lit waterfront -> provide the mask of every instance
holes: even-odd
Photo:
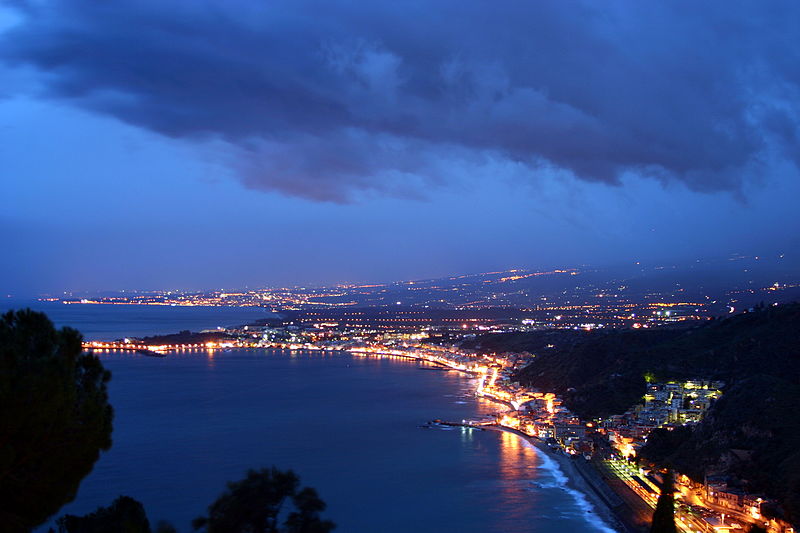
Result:
[[[433,533],[452,528],[468,532],[534,531],[538,533],[583,532],[595,529],[584,509],[557,482],[555,473],[543,467],[535,451],[495,432],[454,429],[425,429],[418,426],[435,417],[459,420],[492,416],[498,405],[474,398],[476,379],[466,373],[417,370],[418,363],[400,357],[359,357],[340,352],[323,352],[225,349],[215,350],[198,349],[172,353],[166,358],[141,357],[133,352],[97,353],[113,374],[110,393],[117,415],[112,451],[104,455],[82,487],[77,500],[63,512],[89,512],[119,493],[132,495],[144,503],[153,520],[170,519],[182,531],[188,531],[187,523],[220,493],[226,481],[240,477],[246,468],[275,464],[296,469],[304,481],[320,491],[341,531],[371,531],[377,523],[387,533],[414,531]]]
[[[180,344],[146,344],[134,339],[119,342],[87,341],[83,347],[99,351],[110,350],[118,356],[131,352],[171,358],[204,355],[212,359],[229,348],[256,348],[273,347],[330,354],[346,349],[354,357],[402,361],[416,360],[420,364],[442,366],[473,376],[471,393],[495,402],[491,414],[452,420],[474,426],[492,425],[512,429],[542,442],[551,440],[564,452],[574,455],[587,454],[579,435],[588,435],[593,423],[584,423],[565,409],[560,399],[550,392],[528,391],[509,380],[513,370],[523,363],[514,353],[501,356],[476,355],[453,348],[415,342],[391,343],[361,343],[351,347],[340,341],[277,343],[258,338],[239,336],[222,341]],[[700,488],[682,475],[678,478],[680,491],[677,495],[679,526],[683,531],[697,531],[722,522],[721,515],[727,516],[727,522],[750,523],[760,520],[760,506],[763,502],[754,497],[741,509],[727,505],[725,501],[710,496],[724,491]],[[603,467],[607,473],[620,480],[650,509],[654,507],[659,489],[646,472],[632,466],[619,458],[635,454],[634,439],[607,427],[605,432],[620,455],[603,459]],[[718,398],[719,391],[688,382],[684,384],[667,384],[666,388],[686,386],[694,399],[702,392],[704,398]],[[446,413],[432,410],[426,419],[446,418]],[[697,415],[692,418],[681,418],[678,422],[697,421]],[[527,405],[538,405],[531,411],[520,410]],[[645,421],[640,430],[647,430],[652,421]],[[563,433],[556,442],[553,438],[557,433]],[[639,432],[639,442],[647,434]],[[645,401],[653,398],[648,392]],[[656,426],[668,421],[665,417]],[[568,439],[562,438],[565,428]],[[779,524],[769,530],[778,530]]]

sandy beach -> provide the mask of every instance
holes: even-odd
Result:
[[[608,504],[590,485],[576,467],[572,458],[562,453],[556,453],[540,440],[526,435],[518,431],[508,428],[493,426],[485,426],[484,429],[506,432],[513,434],[537,449],[541,453],[545,467],[556,468],[563,474],[564,489],[568,491],[575,497],[579,504],[588,513],[594,514],[597,518],[596,522],[598,529],[602,531],[625,533],[629,531],[618,519]]]

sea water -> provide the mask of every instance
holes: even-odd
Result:
[[[516,532],[555,533],[610,531],[597,517],[583,495],[569,489],[556,463],[514,434],[458,428],[425,428],[425,423],[435,418],[454,421],[491,415],[500,407],[474,396],[475,380],[463,373],[426,369],[409,360],[356,356],[342,352],[322,352],[232,349],[176,352],[163,359],[122,352],[99,353],[102,363],[113,372],[109,396],[115,410],[113,445],[83,482],[76,500],[58,513],[85,514],[123,494],[141,500],[152,522],[169,520],[181,531],[191,531],[190,523],[224,490],[226,482],[243,478],[248,468],[276,467],[295,470],[304,485],[315,487],[328,506],[323,515],[337,522],[339,532],[365,533]],[[159,333],[191,328],[188,323],[206,327],[249,322],[253,310],[237,316],[234,309],[216,317],[213,309],[170,320],[171,308],[118,309],[114,306],[94,306],[98,316],[87,306],[79,313],[53,316],[56,323],[88,331],[112,331],[117,336],[126,336],[122,314],[134,313],[139,335],[148,322],[157,323]]]

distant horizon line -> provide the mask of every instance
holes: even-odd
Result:
[[[779,260],[784,259],[786,254],[782,252],[772,252],[767,254],[750,254],[732,253],[725,256],[718,256],[694,259],[694,262],[680,261],[667,266],[664,261],[650,260],[637,260],[607,264],[594,264],[584,263],[579,265],[551,267],[549,269],[517,266],[505,269],[466,273],[452,273],[447,275],[406,279],[397,279],[386,281],[363,280],[359,281],[344,281],[328,283],[321,283],[261,285],[246,285],[223,287],[189,288],[141,288],[64,290],[57,293],[47,292],[24,295],[6,294],[1,297],[4,301],[33,299],[40,300],[50,298],[59,299],[90,295],[129,293],[133,294],[162,293],[199,293],[227,291],[281,290],[374,287],[413,283],[420,283],[439,280],[475,277],[518,272],[550,274],[588,269],[601,270],[639,266],[643,269],[688,266],[703,262],[773,259]]]

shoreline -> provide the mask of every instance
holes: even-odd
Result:
[[[536,449],[545,461],[551,461],[556,470],[565,478],[563,483],[566,490],[572,493],[577,505],[582,508],[587,515],[595,515],[598,529],[607,529],[613,532],[622,533],[632,532],[621,520],[613,508],[598,492],[577,469],[571,458],[563,453],[556,453],[552,450],[541,440],[514,429],[496,425],[480,427],[483,429],[513,434]],[[512,404],[488,394],[481,394],[476,397],[513,409]],[[453,370],[464,372],[463,370],[453,368]],[[592,521],[587,517],[588,523]],[[614,492],[608,487],[609,491]]]
[[[598,528],[603,527],[608,530],[620,533],[629,531],[619,520],[611,507],[597,493],[577,470],[571,459],[565,455],[556,453],[551,450],[541,441],[513,429],[500,426],[484,426],[484,429],[512,434],[531,445],[542,454],[543,459],[551,461],[555,467],[564,477],[564,486],[567,491],[572,491],[579,507],[583,507],[587,514],[595,516]],[[584,501],[582,503],[579,496],[583,496]],[[587,508],[583,505],[585,501]]]
[[[596,530],[620,533],[627,533],[631,531],[623,525],[612,508],[598,493],[577,469],[568,455],[556,453],[543,442],[537,438],[529,436],[517,430],[501,426],[484,426],[480,429],[485,429],[513,434],[536,449],[541,455],[544,464],[539,467],[555,472],[558,484],[573,497],[577,506],[584,512],[586,521],[595,526]],[[509,409],[515,408],[509,403],[489,394],[475,395],[475,399],[483,399]],[[443,369],[449,369],[472,377],[476,377],[475,373],[470,371],[436,362]],[[405,359],[432,362],[424,358],[411,355],[399,356],[395,354],[377,353],[378,357],[389,356],[401,357]],[[262,349],[283,351],[287,348],[261,347],[229,347],[235,350],[243,349],[248,351],[254,349]],[[335,351],[362,358],[365,354],[345,349]],[[308,350],[302,347],[301,351]]]

